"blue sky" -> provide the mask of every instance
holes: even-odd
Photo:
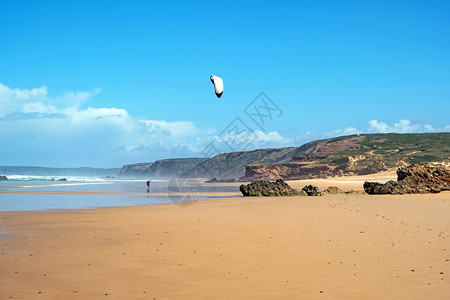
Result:
[[[240,133],[240,138],[252,141],[245,149],[272,147],[297,146],[312,140],[346,134],[384,132],[425,132],[450,131],[450,3],[446,1],[275,1],[163,1],[2,1],[0,15],[0,165],[14,165],[119,167],[124,164],[176,157],[199,157],[213,141],[221,151],[226,151],[221,134],[237,116],[252,130]],[[249,119],[243,110],[263,91],[284,113],[272,119],[261,129]],[[209,78],[213,74],[224,78],[224,94],[218,101]]]

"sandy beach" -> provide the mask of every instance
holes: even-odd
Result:
[[[330,195],[318,197],[238,198],[199,201],[190,206],[162,205],[104,208],[96,209],[0,213],[0,299],[99,299],[257,299],[449,299],[450,292],[450,191],[438,194],[387,196],[353,195]],[[320,187],[334,185],[346,189],[361,189],[361,177],[344,178],[294,182],[289,183],[299,188],[312,182]]]

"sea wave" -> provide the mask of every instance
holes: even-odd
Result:
[[[7,175],[8,180],[0,181],[0,190],[4,191],[7,190],[21,188],[49,188],[57,186],[58,187],[79,186],[106,185],[110,186],[111,184],[118,183],[133,183],[145,185],[145,180],[124,179],[110,178],[105,178],[85,176],[52,176],[30,175],[18,175],[15,174],[11,175]],[[152,180],[152,183],[164,183],[164,180]]]
[[[8,180],[23,181],[65,181],[78,182],[107,181],[111,179],[94,177],[72,176],[50,176],[28,175],[16,175],[12,174],[14,175],[7,175]]]

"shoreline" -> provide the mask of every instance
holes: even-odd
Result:
[[[0,191],[0,194],[27,194],[50,195],[54,194],[57,195],[112,195],[135,196],[188,196],[192,194],[188,193],[177,193],[173,192],[157,193],[140,193],[118,192],[108,192],[86,191]],[[242,195],[241,193],[229,192],[210,192],[203,194],[200,194],[206,197],[211,196],[222,196],[226,197]]]

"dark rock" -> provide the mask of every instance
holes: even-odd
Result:
[[[304,193],[295,189],[291,187],[286,183],[280,179],[275,181],[267,181],[263,180],[241,185],[240,188],[241,193],[245,196],[285,196],[304,195]]]
[[[306,185],[302,190],[303,191],[309,196],[320,196],[321,194],[317,186],[310,185]]]
[[[58,179],[58,181],[67,181],[67,179],[65,178],[60,178],[62,179]]]
[[[1,175],[0,175],[0,180],[4,180],[2,181],[7,180],[9,179],[5,176]]]
[[[450,168],[443,165],[439,165],[430,163],[419,163],[404,167],[400,167],[397,171],[397,181],[390,180],[384,184],[376,182],[364,182],[364,191],[369,194],[397,194],[420,193],[437,193],[450,190]]]
[[[346,191],[342,190],[335,186],[330,186],[322,192],[322,195],[328,194],[331,195],[343,194],[350,195],[354,195],[365,194],[365,191],[355,190]]]
[[[353,190],[353,189],[349,191],[344,192],[346,193],[344,194],[351,195],[357,195],[366,194],[365,191],[357,190]]]
[[[211,179],[205,181],[205,183],[232,183],[237,182],[240,180],[233,178],[231,178],[219,179],[215,177]]]
[[[335,186],[330,186],[321,193],[323,194],[344,194],[345,192],[337,187]]]

